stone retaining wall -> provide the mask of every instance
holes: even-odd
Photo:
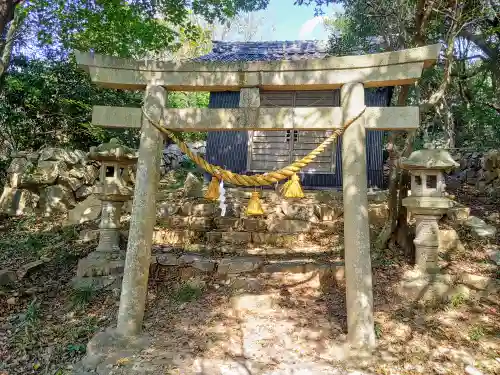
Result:
[[[161,244],[184,249],[205,250],[220,253],[243,254],[268,254],[272,250],[275,255],[287,253],[303,253],[308,254],[329,252],[343,248],[343,223],[342,219],[343,209],[342,197],[336,192],[308,192],[305,199],[286,199],[271,191],[263,191],[262,204],[266,215],[255,217],[248,217],[245,212],[251,192],[238,189],[229,189],[226,195],[226,216],[220,216],[219,204],[199,198],[189,198],[173,193],[157,208],[157,225],[153,240],[155,244]],[[386,195],[381,193],[371,195],[368,215],[372,228],[380,227],[385,222],[387,215]]]
[[[0,199],[0,213],[11,215],[20,215],[31,212],[39,212],[45,215],[58,212],[65,212],[75,206],[77,202],[83,200],[92,194],[93,186],[99,175],[99,166],[87,159],[87,154],[80,150],[66,150],[58,148],[45,148],[37,152],[20,151],[12,155],[13,159],[7,171],[7,181]]]
[[[462,153],[458,153],[454,155],[454,159],[461,165],[454,174],[461,182],[476,186],[480,193],[485,193],[494,196],[500,196],[500,150],[491,150],[485,153],[474,152]]]

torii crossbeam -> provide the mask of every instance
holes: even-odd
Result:
[[[242,130],[323,130],[339,128],[348,120],[355,117],[364,107],[364,88],[413,84],[420,78],[423,69],[435,63],[439,55],[440,44],[406,50],[359,56],[335,57],[311,60],[272,62],[217,63],[145,61],[122,59],[83,53],[76,53],[78,63],[89,72],[93,82],[105,87],[125,89],[146,89],[144,109],[154,121],[162,121],[169,129],[193,131]],[[366,149],[366,129],[379,130],[415,130],[419,124],[419,112],[417,107],[369,107],[343,134],[342,149],[345,255],[348,337],[351,346],[369,348],[375,345],[373,310],[372,279],[368,217]],[[153,230],[155,219],[155,197],[158,184],[162,136],[144,117],[140,109],[96,106],[93,111],[93,123],[105,127],[141,128],[141,137],[135,189],[117,329],[122,336],[139,334],[144,314]],[[337,108],[258,108],[258,90],[332,90],[338,88],[341,92],[341,106]],[[166,109],[167,92],[180,91],[217,91],[240,90],[240,109]]]

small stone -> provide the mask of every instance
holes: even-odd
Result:
[[[153,244],[176,245],[183,245],[187,243],[191,243],[197,239],[197,235],[195,231],[183,230],[162,229],[160,230],[155,230],[153,233]]]
[[[186,217],[175,215],[166,218],[166,223],[167,227],[177,229],[185,229],[189,228],[190,222],[190,217]]]
[[[311,224],[312,223],[300,220],[278,219],[268,221],[268,228],[269,232],[282,233],[294,233],[309,232],[311,227]]]
[[[213,219],[210,217],[190,217],[189,220],[189,228],[196,231],[206,231],[210,230],[213,226]]]
[[[158,264],[165,266],[176,266],[180,264],[179,259],[177,255],[173,253],[164,253],[160,254],[157,254],[156,257]]]
[[[10,187],[14,188],[18,188],[22,176],[27,170],[34,169],[34,164],[30,161],[25,158],[14,158],[6,172],[7,172],[8,182]]]
[[[473,233],[475,233],[478,237],[483,238],[493,238],[496,234],[496,227],[489,225],[480,218],[474,216],[470,216],[468,220],[465,223],[465,225],[471,228]]]
[[[59,174],[58,181],[58,183],[65,185],[72,189],[75,192],[79,189],[84,185],[83,180],[77,178],[70,175],[68,171],[64,171]]]
[[[206,272],[213,272],[215,269],[216,264],[213,260],[205,259],[201,259],[196,260],[192,263],[192,267],[201,271]]]
[[[6,300],[8,301],[6,301],[8,305],[12,306],[17,304],[17,299],[16,297],[12,297],[8,299]]]
[[[495,223],[498,223],[500,220],[500,213],[496,212],[493,212],[486,217],[488,221]]]
[[[45,263],[45,261],[40,259],[23,265],[16,271],[17,277],[20,280],[24,278],[27,275],[38,268]]]
[[[238,257],[236,258],[224,258],[219,262],[217,270],[217,274],[235,274],[240,273],[251,272],[256,270],[262,266],[264,262],[263,259],[255,257]]]
[[[32,170],[26,170],[21,176],[19,186],[22,187],[28,187],[32,186],[53,184],[61,173],[67,170],[67,167],[65,163],[61,161],[39,161],[37,166]]]
[[[202,217],[213,216],[215,212],[215,205],[211,203],[204,203],[196,204],[192,202],[187,202],[182,206],[181,211],[184,216],[197,216]]]
[[[486,253],[491,261],[497,265],[498,266],[500,266],[500,246],[498,245],[488,245],[486,248]]]
[[[238,203],[226,202],[226,207],[225,216],[223,217],[232,218],[237,218],[241,217],[241,214],[243,210],[242,206]],[[215,211],[215,216],[221,216],[222,213],[221,208],[217,207]]]
[[[86,165],[85,168],[85,174],[83,178],[86,185],[93,185],[97,179],[99,175],[99,170],[95,167],[91,165]]]
[[[12,188],[5,186],[2,194],[0,197],[0,212],[4,213],[8,215],[22,215],[34,212],[35,209],[39,200],[39,196],[35,193],[31,191],[17,188]]]
[[[261,244],[274,245],[278,242],[279,236],[279,235],[275,233],[257,232],[252,232],[251,235],[252,243],[257,244]]]
[[[17,281],[17,277],[16,272],[10,269],[3,269],[1,270],[0,271],[0,286],[10,286],[16,282]]]
[[[203,184],[194,174],[190,173],[188,173],[185,181],[184,184],[183,190],[186,197],[193,197],[198,198],[203,196],[202,190],[203,186]]]
[[[90,221],[96,220],[100,217],[101,211],[101,202],[95,195],[91,195],[86,199],[76,205],[73,209],[69,211],[68,218],[68,225],[74,225],[79,224]]]
[[[222,232],[221,235],[221,241],[226,243],[235,244],[245,244],[251,242],[251,234],[248,232]]]
[[[287,201],[282,201],[280,208],[286,219],[290,219],[307,221],[316,222],[317,218],[314,211],[315,211],[314,206],[309,204],[291,203]]]
[[[319,204],[314,206],[314,210],[317,217],[322,221],[332,221],[336,219],[343,214],[343,210],[341,206],[336,206],[325,204]]]
[[[211,231],[213,232],[206,232],[207,242],[212,244],[216,243],[222,239],[222,232]]]
[[[240,225],[240,219],[233,217],[216,217],[214,220],[215,227],[222,230],[236,230]]]
[[[93,193],[93,188],[92,186],[84,185],[80,187],[75,191],[75,196],[77,200],[81,200],[88,197],[89,196]]]
[[[295,261],[291,260],[289,261],[273,261],[268,264],[265,264],[262,268],[262,273],[281,273],[285,272],[294,273],[304,273],[308,262],[304,261]]]
[[[459,298],[463,300],[469,300],[471,291],[470,290],[466,285],[464,285],[458,284],[460,285],[456,285],[450,289],[447,293],[445,298],[449,301],[453,301],[454,299]]]
[[[180,256],[178,260],[180,265],[190,265],[196,261],[200,261],[205,259],[202,255],[196,254],[184,254]]]
[[[47,186],[42,192],[40,199],[40,204],[45,215],[49,215],[54,212],[65,212],[69,210],[74,207],[76,203],[74,195],[70,188],[63,185],[54,185],[52,186]]]
[[[96,241],[99,239],[99,230],[95,230],[85,229],[87,230],[82,230],[79,235],[79,241],[84,243]]]
[[[80,163],[80,158],[77,152],[62,149],[60,148],[49,148],[41,149],[39,159],[41,161],[62,161],[70,165],[74,165]]]
[[[439,251],[444,253],[447,252],[454,252],[456,251],[461,252],[465,251],[465,247],[460,240],[457,232],[453,229],[439,229]]]
[[[170,202],[163,202],[157,207],[157,211],[156,213],[157,217],[164,218],[174,215],[176,215],[179,211],[179,207],[177,204]]]
[[[266,221],[260,218],[243,218],[241,220],[244,230],[251,232],[261,232],[266,230],[267,226],[267,225]]]
[[[452,220],[460,223],[465,221],[469,218],[470,214],[470,208],[462,205],[456,204],[456,205],[448,210],[447,214],[448,218]]]
[[[464,273],[459,276],[458,282],[473,288],[480,290],[486,290],[495,283],[495,280],[489,277],[480,275],[476,275],[467,273]]]

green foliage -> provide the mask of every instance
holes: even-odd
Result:
[[[173,297],[173,300],[177,302],[182,303],[189,302],[197,299],[201,296],[203,291],[201,287],[187,283],[182,285],[181,286],[176,292]]]
[[[468,334],[470,340],[473,341],[478,341],[485,336],[485,331],[483,327],[479,325],[475,325],[471,327]]]
[[[209,92],[173,92],[168,95],[168,106],[172,108],[204,108],[208,107],[209,99]],[[181,140],[188,141],[195,141],[202,140],[206,139],[206,132],[174,132]]]
[[[90,285],[85,285],[80,287],[73,290],[70,296],[71,302],[72,305],[77,308],[82,308],[86,306],[93,300],[97,293],[97,291]]]
[[[330,43],[330,53],[336,55],[360,54],[396,50],[435,43],[444,43],[444,50],[449,45],[453,47],[452,53],[439,61],[435,68],[425,69],[417,87],[411,88],[405,104],[421,106],[421,125],[413,146],[418,149],[431,140],[436,146],[481,149],[494,148],[500,146],[500,58],[499,31],[494,27],[499,21],[500,8],[498,4],[482,0],[463,2],[404,1],[395,6],[393,1],[387,0],[366,1],[362,0],[333,0],[343,6],[343,12],[328,23],[331,30]],[[425,10],[430,7],[434,10],[426,15]]]
[[[449,301],[449,304],[451,308],[458,308],[462,306],[466,303],[468,299],[466,295],[462,293],[457,293],[453,295],[452,295]]]
[[[20,315],[19,320],[16,326],[16,331],[13,337],[13,342],[17,349],[23,351],[29,350],[37,346],[39,339],[40,309],[40,305],[34,298],[29,304],[24,314]]]
[[[34,214],[31,216],[27,216],[21,219],[12,219],[6,222],[3,231],[0,231],[0,262],[6,265],[22,256],[25,259],[37,260],[41,258],[46,258],[64,263],[69,259],[78,257],[80,249],[75,246],[67,246],[68,243],[74,243],[78,235],[75,227],[64,227],[56,226],[51,222],[41,222]]]
[[[5,77],[5,82],[0,92],[0,142],[11,145],[13,149],[22,150],[29,149],[36,150],[47,145],[82,149],[87,151],[90,146],[108,140],[113,136],[118,138],[125,144],[136,147],[138,143],[138,132],[133,130],[118,130],[110,131],[91,125],[91,110],[93,105],[108,105],[140,107],[142,98],[141,93],[101,89],[92,84],[87,74],[77,68],[73,61],[63,62],[54,62],[33,60],[29,61],[19,58],[13,61],[12,72]]]
[[[69,344],[67,347],[67,351],[69,355],[73,356],[74,355],[85,354],[86,350],[86,345],[82,344]]]
[[[378,340],[379,339],[382,337],[382,327],[379,323],[375,322],[374,327],[375,332],[375,336]]]

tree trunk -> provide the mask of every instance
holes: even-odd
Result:
[[[22,22],[21,16],[21,12],[17,8],[14,12],[14,17],[8,28],[3,46],[3,50],[1,56],[1,60],[0,67],[1,65],[0,78],[4,75],[2,74],[9,68],[11,58],[12,50],[16,36],[18,30]]]
[[[389,153],[390,167],[388,201],[388,209],[389,211],[388,218],[384,226],[375,242],[375,247],[380,250],[384,250],[386,246],[397,226],[399,211],[398,198],[400,174],[401,173],[398,161],[400,156],[396,144],[397,132],[390,132],[387,149]],[[407,85],[402,87],[398,97],[397,106],[405,106],[409,93],[409,86]]]
[[[12,40],[16,30],[18,26],[18,22],[16,22],[13,28],[11,21],[13,21],[16,7],[20,2],[19,0],[0,0],[0,39],[0,56],[2,57],[0,61],[0,78],[2,77],[8,66],[8,61],[5,60],[10,60],[10,55],[12,48]],[[6,31],[10,22],[11,26],[7,32]]]

